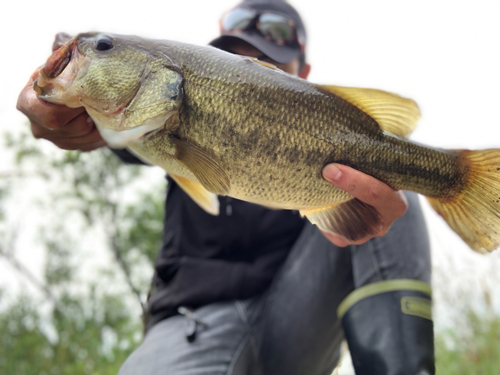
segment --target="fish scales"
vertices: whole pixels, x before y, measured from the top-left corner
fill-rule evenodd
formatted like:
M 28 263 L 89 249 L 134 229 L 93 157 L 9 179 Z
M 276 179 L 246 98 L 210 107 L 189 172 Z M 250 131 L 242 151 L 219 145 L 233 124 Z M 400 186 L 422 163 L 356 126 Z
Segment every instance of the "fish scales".
M 317 85 L 282 72 L 266 63 L 234 55 L 209 47 L 194 46 L 171 41 L 156 41 L 137 37 L 97 33 L 85 33 L 69 39 L 51 56 L 32 86 L 44 100 L 73 107 L 84 106 L 106 141 L 113 147 L 127 147 L 143 159 L 164 168 L 199 205 L 212 214 L 218 214 L 218 201 L 214 194 L 226 195 L 275 208 L 297 209 L 323 230 L 354 240 L 375 234 L 382 220 L 376 211 L 322 179 L 322 169 L 329 163 L 342 163 L 374 177 L 397 189 L 411 190 L 427 196 L 433 206 L 456 232 L 475 250 L 482 252 L 496 248 L 500 243 L 500 156 L 499 150 L 455 151 L 434 149 L 406 140 L 419 118 L 418 108 L 413 101 L 379 90 Z
M 230 195 L 269 205 L 273 202 L 286 205 L 291 201 L 294 207 L 321 207 L 328 203 L 349 199 L 349 195 L 325 182 L 320 175 L 322 167 L 330 162 L 341 162 L 374 176 L 399 189 L 410 189 L 429 196 L 440 196 L 456 179 L 456 155 L 426 148 L 382 133 L 373 119 L 349 103 L 322 90 L 303 80 L 288 81 L 288 75 L 282 74 L 283 81 L 276 85 L 276 73 L 257 64 L 228 55 L 215 59 L 208 55 L 202 61 L 208 61 L 204 68 L 197 65 L 198 58 L 191 51 L 182 61 L 186 79 L 184 85 L 186 97 L 181 110 L 181 126 L 179 133 L 182 137 L 204 149 L 213 151 L 211 156 L 218 160 L 232 182 Z M 231 70 L 223 70 L 224 63 L 234 65 Z M 430 170 L 428 160 L 437 161 Z M 393 156 L 395 152 L 400 156 L 397 160 Z M 278 185 L 286 190 L 276 189 Z M 269 187 L 263 190 L 260 185 Z

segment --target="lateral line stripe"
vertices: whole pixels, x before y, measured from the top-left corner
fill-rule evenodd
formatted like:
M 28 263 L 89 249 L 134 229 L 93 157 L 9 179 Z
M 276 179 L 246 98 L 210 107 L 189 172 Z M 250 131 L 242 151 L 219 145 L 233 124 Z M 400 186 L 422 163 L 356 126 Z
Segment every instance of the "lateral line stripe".
M 397 279 L 393 280 L 388 280 L 369 284 L 357 289 L 351 293 L 342 301 L 337 310 L 337 315 L 340 320 L 348 310 L 355 304 L 361 300 L 375 295 L 388 292 L 404 290 L 421 292 L 431 297 L 432 293 L 431 286 L 427 283 L 422 281 L 410 279 Z

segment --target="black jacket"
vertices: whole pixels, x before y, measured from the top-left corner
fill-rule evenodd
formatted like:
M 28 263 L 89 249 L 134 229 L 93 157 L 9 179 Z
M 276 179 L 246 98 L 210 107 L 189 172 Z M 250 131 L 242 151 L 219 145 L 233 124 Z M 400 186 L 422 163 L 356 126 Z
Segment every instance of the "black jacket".
M 293 244 L 300 234 L 305 222 L 296 211 L 273 210 L 257 205 L 226 197 L 219 197 L 220 207 L 220 216 L 214 216 L 207 213 L 194 203 L 172 179 L 168 178 L 168 189 L 164 225 L 163 244 L 155 264 L 155 286 L 148 305 L 150 316 L 149 326 L 176 313 L 179 306 L 195 308 L 209 303 L 226 300 L 248 298 L 263 292 L 270 283 L 278 269 L 283 263 Z M 122 160 L 135 163 L 139 161 L 125 151 L 115 151 Z

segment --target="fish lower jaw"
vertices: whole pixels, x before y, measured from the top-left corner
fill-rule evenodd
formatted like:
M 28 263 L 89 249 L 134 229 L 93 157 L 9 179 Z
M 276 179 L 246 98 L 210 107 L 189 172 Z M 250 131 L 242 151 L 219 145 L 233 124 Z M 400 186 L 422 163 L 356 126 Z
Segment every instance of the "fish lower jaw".
M 41 69 L 38 74 L 33 83 L 33 90 L 38 93 L 40 98 L 48 102 L 56 104 L 63 104 L 70 107 L 80 107 L 81 105 L 77 98 L 73 98 L 74 94 L 70 93 L 70 89 L 74 81 L 74 76 L 66 72 L 55 78 L 47 78 Z
M 39 96 L 39 98 L 47 102 L 55 104 L 61 104 L 65 105 L 69 107 L 80 107 L 81 105 L 78 100 L 75 101 L 69 100 L 68 95 L 65 93 L 68 88 L 64 86 L 68 86 L 72 83 L 67 83 L 64 85 L 57 83 L 43 83 L 36 79 L 33 83 L 33 89 Z

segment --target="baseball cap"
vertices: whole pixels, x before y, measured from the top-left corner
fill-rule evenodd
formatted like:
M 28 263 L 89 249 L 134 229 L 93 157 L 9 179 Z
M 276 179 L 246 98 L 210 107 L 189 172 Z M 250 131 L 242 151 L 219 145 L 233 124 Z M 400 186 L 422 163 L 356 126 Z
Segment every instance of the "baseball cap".
M 230 41 L 236 39 L 242 40 L 248 43 L 276 62 L 284 64 L 298 57 L 304 57 L 306 41 L 306 33 L 304 25 L 298 12 L 289 4 L 283 0 L 246 0 L 239 4 L 228 12 L 231 12 L 239 8 L 249 9 L 254 11 L 258 14 L 266 12 L 276 13 L 284 16 L 293 22 L 295 30 L 295 38 L 289 43 L 283 44 L 279 44 L 267 38 L 255 27 L 250 27 L 236 32 L 232 31 L 226 31 L 221 26 L 221 36 L 211 41 L 209 44 L 215 47 L 223 49 L 225 44 Z

